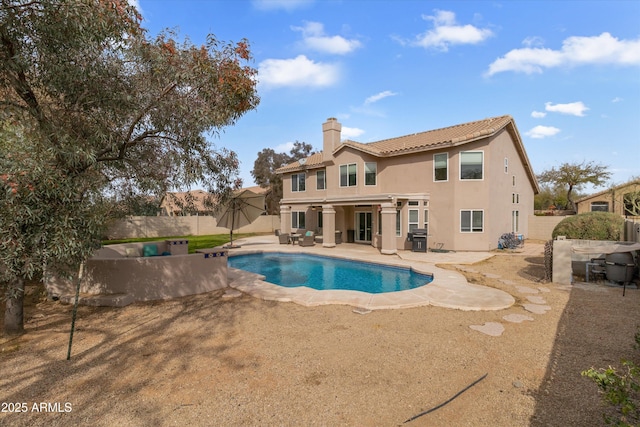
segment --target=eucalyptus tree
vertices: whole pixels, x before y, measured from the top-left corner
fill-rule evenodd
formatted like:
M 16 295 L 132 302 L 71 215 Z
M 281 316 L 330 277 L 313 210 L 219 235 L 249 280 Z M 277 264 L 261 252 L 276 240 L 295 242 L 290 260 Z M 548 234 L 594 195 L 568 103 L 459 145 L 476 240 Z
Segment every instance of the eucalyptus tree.
M 265 197 L 267 208 L 269 214 L 278 214 L 279 210 L 279 203 L 283 196 L 283 188 L 282 177 L 274 172 L 279 168 L 313 154 L 313 149 L 312 145 L 304 142 L 295 141 L 288 154 L 277 152 L 271 148 L 266 148 L 259 152 L 254 163 L 254 167 L 251 173 L 255 181 L 260 187 L 268 189 Z
M 257 107 L 256 75 L 247 41 L 220 42 L 211 34 L 201 46 L 168 30 L 152 38 L 141 25 L 141 15 L 125 0 L 0 0 L 0 142 L 0 280 L 6 291 L 5 333 L 20 333 L 23 329 L 22 311 L 24 280 L 40 277 L 45 266 L 56 273 L 64 273 L 89 256 L 113 210 L 103 202 L 105 194 L 120 200 L 143 194 L 158 194 L 172 188 L 184 188 L 196 182 L 204 183 L 210 193 L 224 196 L 238 185 L 238 160 L 235 152 L 215 146 L 207 136 L 215 138 L 224 127 L 232 125 L 246 112 Z

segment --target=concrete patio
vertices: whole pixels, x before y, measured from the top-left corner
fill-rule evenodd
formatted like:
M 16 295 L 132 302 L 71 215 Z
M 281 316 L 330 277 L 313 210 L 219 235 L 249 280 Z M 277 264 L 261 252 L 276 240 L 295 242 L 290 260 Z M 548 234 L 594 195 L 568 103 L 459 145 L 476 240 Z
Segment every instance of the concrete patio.
M 433 274 L 434 280 L 430 284 L 411 290 L 380 294 L 370 294 L 356 291 L 336 290 L 319 291 L 305 287 L 287 288 L 264 282 L 264 277 L 259 275 L 232 268 L 228 269 L 229 286 L 233 288 L 261 299 L 295 303 L 307 306 L 314 306 L 328 304 L 344 304 L 353 306 L 362 311 L 414 307 L 430 305 L 471 311 L 488 310 L 500 310 L 510 307 L 515 301 L 513 296 L 501 290 L 468 283 L 463 275 L 455 271 L 439 268 L 436 264 L 470 265 L 487 259 L 497 254 L 493 252 L 422 252 L 400 251 L 394 255 L 384 255 L 370 245 L 344 243 L 332 248 L 325 248 L 320 244 L 304 248 L 294 244 L 279 244 L 277 236 L 257 236 L 236 241 L 241 247 L 230 251 L 229 256 L 260 252 L 307 253 L 402 267 L 410 267 L 419 272 Z M 541 255 L 543 245 L 531 244 L 516 252 L 521 255 Z

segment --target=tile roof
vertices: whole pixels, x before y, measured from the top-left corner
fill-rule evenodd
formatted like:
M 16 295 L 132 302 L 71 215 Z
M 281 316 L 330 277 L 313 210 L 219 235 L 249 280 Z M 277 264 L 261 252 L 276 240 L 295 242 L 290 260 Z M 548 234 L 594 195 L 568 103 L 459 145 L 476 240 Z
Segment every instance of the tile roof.
M 611 188 L 611 187 L 606 189 L 599 192 L 584 196 L 574 202 L 576 203 L 580 203 L 595 197 L 599 197 L 600 196 L 608 193 L 612 193 L 618 190 L 627 190 L 627 187 L 633 187 L 633 190 L 628 190 L 631 192 L 638 191 L 637 187 L 640 186 L 640 179 L 633 179 L 629 181 Z
M 256 194 L 265 194 L 268 190 L 268 188 L 264 188 L 259 186 L 253 186 L 249 187 L 243 187 L 242 189 L 238 190 L 238 192 L 242 192 L 243 191 L 248 190 Z
M 446 145 L 458 145 L 465 143 L 494 134 L 503 128 L 513 120 L 511 116 L 507 115 L 496 117 L 452 126 L 379 141 L 367 144 L 355 143 L 346 140 L 345 145 L 355 144 L 354 148 L 358 147 L 369 148 L 373 154 L 378 154 L 384 156 L 403 154 L 408 152 L 421 151 L 437 148 Z
M 348 140 L 344 141 L 335 149 L 334 153 L 348 147 L 380 157 L 386 157 L 436 149 L 442 147 L 460 145 L 495 134 L 514 121 L 510 114 L 452 126 L 383 140 L 369 143 L 364 143 Z M 304 168 L 322 167 L 322 152 L 314 154 L 307 158 L 304 164 Z M 278 169 L 276 173 L 285 173 L 303 169 L 303 163 L 295 162 Z

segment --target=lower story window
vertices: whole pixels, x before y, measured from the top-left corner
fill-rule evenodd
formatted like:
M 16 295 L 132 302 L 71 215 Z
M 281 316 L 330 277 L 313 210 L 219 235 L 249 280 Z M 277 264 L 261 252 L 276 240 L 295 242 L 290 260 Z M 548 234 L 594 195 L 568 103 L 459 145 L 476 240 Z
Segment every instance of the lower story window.
M 609 203 L 605 201 L 600 201 L 596 202 L 592 202 L 591 205 L 591 211 L 594 212 L 598 211 L 607 212 L 609 211 Z
M 408 220 L 408 231 L 412 233 L 414 229 L 419 228 L 419 210 L 417 209 L 409 209 L 408 214 L 409 219 Z
M 512 211 L 512 232 L 515 233 L 519 233 L 519 211 Z
M 302 228 L 303 230 L 306 226 L 305 221 L 305 212 L 299 212 L 296 211 L 292 212 L 292 228 L 295 229 Z
M 425 209 L 424 212 L 424 229 L 428 231 L 429 215 L 429 210 Z
M 483 210 L 461 210 L 460 225 L 460 232 L 483 232 Z

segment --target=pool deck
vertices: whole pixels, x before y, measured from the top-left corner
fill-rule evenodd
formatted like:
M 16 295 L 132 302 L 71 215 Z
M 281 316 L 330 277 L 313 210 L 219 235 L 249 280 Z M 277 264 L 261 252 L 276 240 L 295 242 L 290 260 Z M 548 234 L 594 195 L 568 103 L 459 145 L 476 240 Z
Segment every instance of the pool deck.
M 471 311 L 506 309 L 515 303 L 514 297 L 508 293 L 494 288 L 468 283 L 463 275 L 455 271 L 439 268 L 436 264 L 470 265 L 490 258 L 497 254 L 489 252 L 449 252 L 445 253 L 400 251 L 393 255 L 383 255 L 375 248 L 369 245 L 344 243 L 332 248 L 325 248 L 320 244 L 308 247 L 289 244 L 279 244 L 276 236 L 257 236 L 233 242 L 241 247 L 230 250 L 230 256 L 250 253 L 261 252 L 307 253 L 402 267 L 410 267 L 420 273 L 433 274 L 434 280 L 429 284 L 412 290 L 379 294 L 371 294 L 357 291 L 337 290 L 318 291 L 307 287 L 289 288 L 279 286 L 263 281 L 264 276 L 228 267 L 228 278 L 230 287 L 258 298 L 283 302 L 292 302 L 306 306 L 316 306 L 328 304 L 340 304 L 351 305 L 363 312 L 382 309 L 392 309 L 416 307 L 429 305 Z M 540 245 L 525 246 L 525 254 L 539 254 Z

